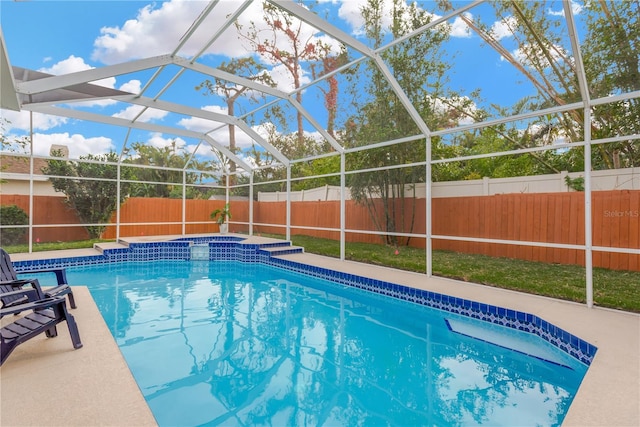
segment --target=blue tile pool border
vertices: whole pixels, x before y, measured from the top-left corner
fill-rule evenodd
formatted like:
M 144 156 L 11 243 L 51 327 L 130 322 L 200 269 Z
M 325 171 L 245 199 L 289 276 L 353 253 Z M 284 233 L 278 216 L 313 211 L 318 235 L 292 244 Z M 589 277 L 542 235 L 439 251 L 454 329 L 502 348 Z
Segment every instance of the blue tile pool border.
M 49 268 L 61 268 L 122 262 L 144 262 L 162 260 L 191 260 L 192 246 L 209 246 L 209 260 L 239 261 L 253 263 L 259 262 L 294 272 L 406 301 L 481 320 L 534 334 L 585 364 L 590 365 L 598 348 L 533 314 L 522 312 L 420 289 L 301 263 L 276 257 L 283 254 L 301 252 L 301 249 L 293 249 L 288 241 L 260 244 L 242 242 L 242 238 L 231 236 L 217 236 L 213 237 L 184 238 L 160 242 L 130 243 L 128 247 L 113 249 L 105 249 L 102 254 L 88 256 L 19 261 L 12 263 L 18 273 L 26 273 L 30 271 Z M 278 249 L 275 254 L 270 251 L 274 248 Z

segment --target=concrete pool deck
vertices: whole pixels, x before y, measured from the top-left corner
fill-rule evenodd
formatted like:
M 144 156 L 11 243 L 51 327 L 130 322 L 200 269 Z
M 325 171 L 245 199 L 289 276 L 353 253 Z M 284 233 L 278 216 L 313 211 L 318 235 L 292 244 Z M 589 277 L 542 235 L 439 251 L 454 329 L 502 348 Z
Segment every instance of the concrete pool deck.
M 79 309 L 71 310 L 77 321 L 84 347 L 74 351 L 65 323 L 58 326 L 59 336 L 55 339 L 47 339 L 43 335 L 19 346 L 0 369 L 0 426 L 139 426 L 155 425 L 155 421 L 120 352 L 86 287 L 78 286 L 74 288 Z M 598 347 L 598 351 L 564 421 L 563 426 L 640 426 L 640 315 L 601 308 L 588 308 L 584 305 L 448 279 L 428 278 L 424 275 L 309 254 L 294 254 L 281 257 L 294 261 L 414 287 L 535 314 Z M 13 254 L 12 260 L 42 259 L 95 254 L 95 249 Z

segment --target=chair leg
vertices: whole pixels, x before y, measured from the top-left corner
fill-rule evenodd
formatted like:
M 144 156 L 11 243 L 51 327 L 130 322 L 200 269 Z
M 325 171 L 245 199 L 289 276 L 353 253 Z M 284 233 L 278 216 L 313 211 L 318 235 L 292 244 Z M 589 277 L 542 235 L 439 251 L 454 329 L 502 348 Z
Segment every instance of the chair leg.
M 72 309 L 76 309 L 77 307 L 76 305 L 74 296 L 72 291 L 71 290 L 68 294 L 69 303 L 71 308 Z
M 44 332 L 48 338 L 52 338 L 57 337 L 57 330 L 56 326 L 54 326 Z
M 74 318 L 72 315 L 67 313 L 66 321 L 68 326 L 69 331 L 72 341 L 74 348 L 77 349 L 81 348 L 83 345 L 81 341 L 78 328 Z

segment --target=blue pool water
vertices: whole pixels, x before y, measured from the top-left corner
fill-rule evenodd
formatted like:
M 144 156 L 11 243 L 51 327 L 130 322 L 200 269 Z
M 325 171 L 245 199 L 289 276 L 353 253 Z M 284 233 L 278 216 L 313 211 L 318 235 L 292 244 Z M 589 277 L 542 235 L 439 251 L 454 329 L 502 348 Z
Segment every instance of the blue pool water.
M 68 268 L 69 282 L 87 285 L 160 426 L 241 425 L 322 425 L 326 426 L 385 425 L 450 425 L 531 426 L 560 425 L 588 367 L 536 336 L 492 324 L 312 278 L 258 263 L 160 261 L 141 263 L 123 263 Z

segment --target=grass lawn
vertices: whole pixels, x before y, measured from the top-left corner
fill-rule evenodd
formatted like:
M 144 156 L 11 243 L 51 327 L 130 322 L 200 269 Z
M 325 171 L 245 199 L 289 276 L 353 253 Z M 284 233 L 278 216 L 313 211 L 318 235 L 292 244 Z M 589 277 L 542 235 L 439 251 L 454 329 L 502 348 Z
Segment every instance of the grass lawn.
M 586 303 L 586 281 L 584 268 L 579 266 L 553 264 L 444 251 L 433 251 L 433 274 L 439 276 L 504 288 L 578 302 Z M 593 272 L 594 303 L 599 306 L 635 312 L 640 312 L 640 272 L 619 271 L 595 268 Z M 345 247 L 345 259 L 423 273 L 426 271 L 425 250 L 407 247 L 399 247 L 397 256 L 394 248 L 383 245 L 356 243 L 347 243 Z M 304 236 L 292 236 L 292 244 L 305 247 L 305 252 L 335 257 L 339 257 L 340 251 L 339 242 L 335 241 Z
M 586 303 L 585 286 L 585 271 L 583 267 L 570 265 L 562 265 L 441 251 L 434 251 L 433 260 L 433 275 L 446 277 L 503 288 L 578 302 Z M 640 272 L 619 271 L 602 269 L 594 269 L 594 303 L 599 306 L 640 313 Z M 346 258 L 350 260 L 424 273 L 426 269 L 425 250 L 407 247 L 400 247 L 396 256 L 394 248 L 383 245 L 356 243 L 346 243 Z M 306 252 L 339 258 L 340 253 L 339 242 L 331 240 L 305 236 L 293 236 L 291 240 L 294 245 L 303 246 Z M 49 243 L 34 245 L 34 251 L 69 249 L 92 247 L 97 240 L 77 242 Z M 28 245 L 4 247 L 9 253 L 28 252 Z M 283 236 L 272 235 L 271 237 L 283 238 Z

